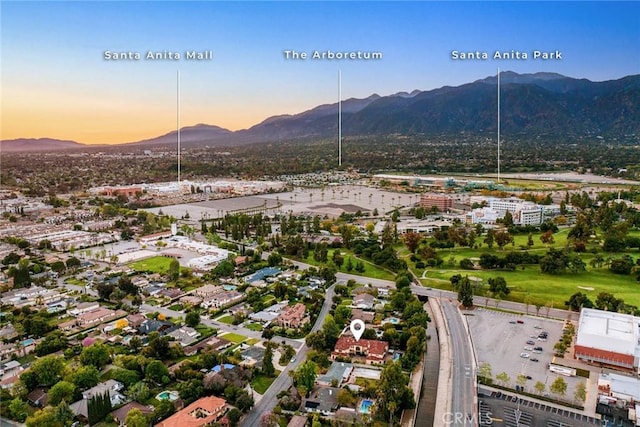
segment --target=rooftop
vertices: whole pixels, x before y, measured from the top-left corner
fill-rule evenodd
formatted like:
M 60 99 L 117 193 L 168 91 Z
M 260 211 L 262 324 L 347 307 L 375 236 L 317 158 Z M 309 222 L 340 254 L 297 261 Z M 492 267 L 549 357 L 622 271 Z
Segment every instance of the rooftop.
M 576 345 L 601 349 L 628 355 L 640 355 L 640 318 L 626 314 L 616 313 L 593 309 L 584 308 L 581 312 L 578 327 Z

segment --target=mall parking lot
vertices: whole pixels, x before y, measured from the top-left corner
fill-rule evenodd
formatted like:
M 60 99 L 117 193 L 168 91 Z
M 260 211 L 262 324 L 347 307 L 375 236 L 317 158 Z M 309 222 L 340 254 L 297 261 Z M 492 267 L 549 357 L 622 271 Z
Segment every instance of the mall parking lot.
M 515 389 L 517 376 L 521 374 L 531 377 L 524 386 L 525 391 L 537 394 L 534 385 L 538 380 L 546 385 L 544 394 L 553 395 L 548 388 L 559 375 L 548 370 L 548 366 L 553 358 L 553 347 L 562 336 L 563 322 L 555 320 L 477 308 L 469 315 L 465 316 L 468 321 L 478 364 L 488 362 L 491 366 L 494 383 L 498 383 L 495 376 L 505 371 L 509 376 L 510 380 L 507 386 Z M 562 376 L 568 386 L 565 395 L 565 399 L 571 401 L 578 383 L 586 378 Z M 531 350 L 525 350 L 524 347 L 543 347 L 542 353 L 536 353 Z M 541 341 L 538 337 L 542 331 L 548 332 L 547 341 Z M 521 353 L 526 353 L 528 357 L 521 357 Z M 532 340 L 535 344 L 526 344 Z

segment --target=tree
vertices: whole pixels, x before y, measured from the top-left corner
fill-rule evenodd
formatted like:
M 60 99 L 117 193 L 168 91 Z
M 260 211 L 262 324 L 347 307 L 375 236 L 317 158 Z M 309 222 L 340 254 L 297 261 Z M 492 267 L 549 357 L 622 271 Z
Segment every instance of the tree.
M 540 237 L 541 242 L 546 245 L 550 245 L 555 243 L 555 240 L 553 236 L 553 231 L 551 230 L 547 230 L 547 231 L 543 233 Z
M 270 341 L 265 342 L 265 351 L 263 361 L 262 372 L 265 376 L 272 377 L 275 373 L 275 368 L 273 364 L 273 350 L 274 344 Z
M 546 386 L 545 383 L 541 382 L 542 381 L 537 381 L 534 386 L 534 389 L 539 393 L 537 394 L 542 394 L 545 390 Z
M 200 322 L 200 316 L 198 312 L 193 310 L 189 312 L 188 312 L 185 317 L 185 324 L 190 327 L 195 328 Z
M 231 427 L 235 427 L 237 426 L 239 421 L 242 416 L 242 414 L 238 409 L 234 408 L 232 408 L 232 409 L 228 411 L 226 416 L 229 420 L 230 424 Z M 129 427 L 129 424 L 127 424 L 127 427 Z
M 399 364 L 394 362 L 386 364 L 382 370 L 376 393 L 377 397 L 378 413 L 385 419 L 389 419 L 391 425 L 397 412 L 407 409 L 415 407 L 415 402 L 412 390 L 407 386 L 409 379 L 403 372 Z
M 313 361 L 307 360 L 297 368 L 295 372 L 292 375 L 294 384 L 299 390 L 301 395 L 307 397 L 309 393 L 312 389 L 315 383 L 316 376 L 317 366 Z
M 178 260 L 174 258 L 170 262 L 168 270 L 168 276 L 171 281 L 175 281 L 179 278 L 180 270 L 180 265 Z
M 26 420 L 26 427 L 66 427 L 66 425 L 61 421 L 57 418 L 56 409 L 52 407 L 48 406 L 42 410 L 36 412 L 30 416 Z
M 29 409 L 29 405 L 25 401 L 17 397 L 10 401 L 8 407 L 10 415 L 11 413 L 11 418 L 19 422 L 24 422 L 27 418 Z
M 80 355 L 80 361 L 83 365 L 88 366 L 95 366 L 98 370 L 102 370 L 102 369 L 110 360 L 110 352 L 109 347 L 103 344 L 99 343 L 95 343 L 90 346 L 83 349 L 82 353 Z
M 576 292 L 571 296 L 569 300 L 564 303 L 573 311 L 579 311 L 583 308 L 592 308 L 593 304 L 586 294 L 581 292 Z
M 501 384 L 505 386 L 509 383 L 511 379 L 509 375 L 505 372 L 501 372 L 501 373 L 496 375 L 496 380 L 498 380 Z
M 530 233 L 528 234 L 527 243 L 527 247 L 530 248 L 533 246 L 534 246 L 533 236 L 532 233 Z
M 498 295 L 502 297 L 507 295 L 511 292 L 507 285 L 506 281 L 503 277 L 499 276 L 497 277 L 488 279 L 489 289 L 493 294 Z
M 35 376 L 39 385 L 47 386 L 51 386 L 58 382 L 61 379 L 65 369 L 65 365 L 63 357 L 50 355 L 35 360 L 31 366 L 30 371 L 25 372 L 21 377 L 31 371 Z
M 48 395 L 50 405 L 56 405 L 63 400 L 67 402 L 73 401 L 73 398 L 75 390 L 75 384 L 65 381 L 61 381 L 57 383 L 50 389 Z
M 616 312 L 620 311 L 624 306 L 624 300 L 616 298 L 613 294 L 606 292 L 600 292 L 597 296 L 595 303 L 596 308 L 607 311 Z
M 459 287 L 458 295 L 458 299 L 462 304 L 465 308 L 469 308 L 473 306 L 473 290 L 468 276 L 461 279 Z
M 403 240 L 405 244 L 411 253 L 415 253 L 415 252 L 419 245 L 421 238 L 420 234 L 411 231 L 406 233 L 405 233 L 403 237 Z
M 145 373 L 145 377 L 153 381 L 158 384 L 162 384 L 169 381 L 169 372 L 167 368 L 161 361 L 157 360 L 153 360 L 146 366 Z
M 574 395 L 575 400 L 579 402 L 584 403 L 584 402 L 586 398 L 586 386 L 585 381 L 580 381 L 577 385 L 575 390 Z
M 283 257 L 278 253 L 276 252 L 271 252 L 268 258 L 268 262 L 269 266 L 276 266 L 282 264 Z
M 77 257 L 73 256 L 66 260 L 66 267 L 69 269 L 74 270 L 81 266 L 81 262 Z
M 516 380 L 517 385 L 521 386 L 519 387 L 523 387 L 526 385 L 527 379 L 525 375 L 523 374 L 518 374 Z
M 149 421 L 139 409 L 135 408 L 127 413 L 125 425 L 128 427 L 149 427 Z
M 102 394 L 98 394 L 91 397 L 88 401 L 87 406 L 88 418 L 89 424 L 93 425 L 101 421 L 105 418 L 108 413 L 112 411 L 112 406 L 108 391 L 106 391 Z
M 144 381 L 140 381 L 129 387 L 127 395 L 131 397 L 134 401 L 142 401 L 147 399 L 150 395 L 150 390 L 148 385 Z
M 560 376 L 554 380 L 550 386 L 550 390 L 551 392 L 560 396 L 564 396 L 566 392 L 567 388 L 567 384 L 564 379 Z
M 86 390 L 98 384 L 100 380 L 100 374 L 96 367 L 92 365 L 88 366 L 83 366 L 78 368 L 72 372 L 68 379 L 80 390 Z
M 500 231 L 495 233 L 495 241 L 498 245 L 501 250 L 509 243 L 513 243 L 514 239 L 512 235 L 507 231 Z
M 260 418 L 260 427 L 277 427 L 278 425 L 278 419 L 277 415 L 272 412 L 264 412 Z
M 492 380 L 493 376 L 492 373 L 492 369 L 491 365 L 487 362 L 483 362 L 479 367 L 478 372 L 478 376 L 486 379 L 487 380 Z
M 29 268 L 30 263 L 29 259 L 24 258 L 19 260 L 17 268 L 15 267 L 11 267 L 8 273 L 10 277 L 13 277 L 14 283 L 14 288 L 30 287 L 31 283 L 31 280 Z

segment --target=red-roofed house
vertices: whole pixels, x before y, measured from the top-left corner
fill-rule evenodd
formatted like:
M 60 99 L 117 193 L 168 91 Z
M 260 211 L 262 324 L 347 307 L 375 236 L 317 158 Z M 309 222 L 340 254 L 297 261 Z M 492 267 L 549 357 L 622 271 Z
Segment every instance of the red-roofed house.
M 293 306 L 289 307 L 281 314 L 275 319 L 274 323 L 279 326 L 296 329 L 301 327 L 310 321 L 309 317 L 306 314 L 306 307 L 303 303 L 298 303 Z
M 208 396 L 200 399 L 194 402 L 165 420 L 155 425 L 155 427 L 201 427 L 210 425 L 219 420 L 224 415 L 226 408 L 226 400 L 213 396 Z
M 339 338 L 331 355 L 331 359 L 334 360 L 338 357 L 350 357 L 365 356 L 365 362 L 368 364 L 380 364 L 384 363 L 384 359 L 388 351 L 389 347 L 388 343 L 383 341 L 363 339 L 357 340 L 352 336 L 344 335 Z

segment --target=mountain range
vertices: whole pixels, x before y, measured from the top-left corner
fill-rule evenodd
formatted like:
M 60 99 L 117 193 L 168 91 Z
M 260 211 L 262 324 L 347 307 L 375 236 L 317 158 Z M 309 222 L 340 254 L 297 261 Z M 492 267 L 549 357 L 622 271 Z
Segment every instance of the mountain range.
M 627 76 L 620 79 L 600 82 L 572 78 L 553 73 L 519 74 L 512 72 L 502 72 L 500 76 L 501 132 L 505 135 L 554 136 L 583 135 L 640 135 L 640 75 Z M 497 128 L 497 76 L 492 76 L 456 87 L 447 86 L 429 91 L 400 92 L 389 96 L 372 95 L 363 99 L 352 98 L 342 101 L 342 131 L 344 136 L 391 135 L 426 135 L 483 132 L 495 132 Z M 222 146 L 310 138 L 338 138 L 338 103 L 319 106 L 299 114 L 273 116 L 250 128 L 234 132 L 217 126 L 202 124 L 181 128 L 181 145 L 186 146 Z M 72 141 L 59 141 L 45 138 L 0 141 L 1 151 L 50 150 L 76 148 L 83 146 Z M 128 143 L 127 146 L 149 146 L 176 143 L 176 131 L 150 139 Z

